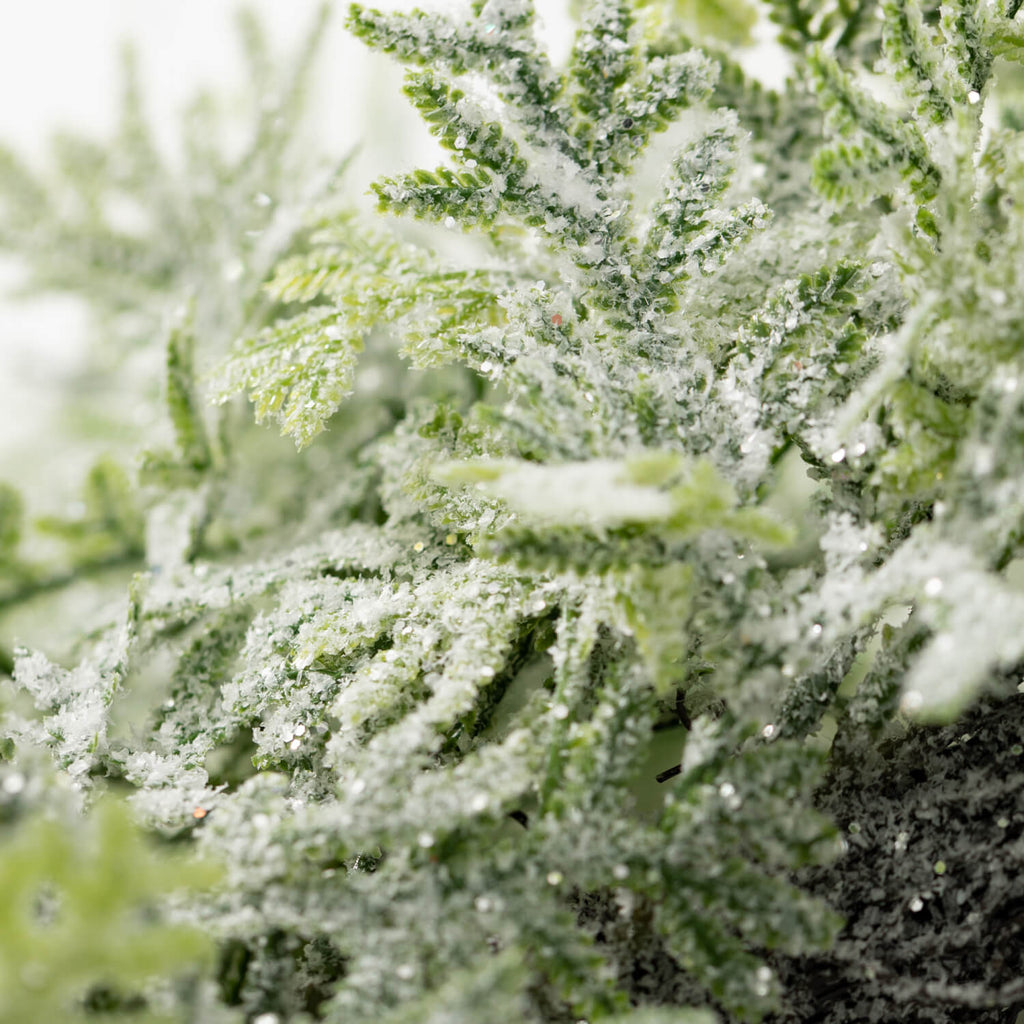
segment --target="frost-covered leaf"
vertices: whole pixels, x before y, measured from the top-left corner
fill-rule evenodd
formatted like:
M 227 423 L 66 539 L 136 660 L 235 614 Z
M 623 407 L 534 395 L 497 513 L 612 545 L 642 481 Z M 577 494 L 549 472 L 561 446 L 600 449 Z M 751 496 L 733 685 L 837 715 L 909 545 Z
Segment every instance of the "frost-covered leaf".
M 9 732 L 51 748 L 60 767 L 80 786 L 88 785 L 90 771 L 97 767 L 108 750 L 107 737 L 111 704 L 121 689 L 129 672 L 131 656 L 137 639 L 142 583 L 137 579 L 132 585 L 124 625 L 111 628 L 94 646 L 89 657 L 70 670 L 53 663 L 44 654 L 21 649 L 17 652 L 13 675 L 16 684 L 30 694 L 43 717 L 40 723 L 11 721 Z
M 225 398 L 241 391 L 248 393 L 254 405 L 257 423 L 271 416 L 279 421 L 283 432 L 292 435 L 299 446 L 307 445 L 324 427 L 325 422 L 352 388 L 356 357 L 363 347 L 362 334 L 353 334 L 343 315 L 333 308 L 323 307 L 276 325 L 238 347 L 232 357 L 221 369 L 221 396 Z
M 19 656 L 2 698 L 0 820 L 42 799 L 30 768 L 54 757 L 84 801 L 99 788 L 128 792 L 129 805 L 168 840 L 215 854 L 226 876 L 217 890 L 176 904 L 220 944 L 216 996 L 201 982 L 181 984 L 190 1019 L 708 1021 L 708 1004 L 725 1022 L 825 1015 L 837 1024 L 848 993 L 916 1013 L 929 927 L 963 919 L 942 887 L 963 869 L 922 863 L 933 921 L 883 887 L 870 906 L 907 906 L 909 997 L 882 964 L 851 974 L 849 930 L 822 899 L 858 863 L 910 863 L 815 810 L 834 778 L 899 756 L 921 725 L 952 720 L 973 705 L 1012 709 L 1024 651 L 1024 162 L 1009 62 L 1019 4 L 770 3 L 794 74 L 776 92 L 757 85 L 732 54 L 702 54 L 672 13 L 743 31 L 748 5 L 665 1 L 578 4 L 580 26 L 564 61 L 542 47 L 534 5 L 523 0 L 474 0 L 458 10 L 385 13 L 355 5 L 351 28 L 406 66 L 406 96 L 444 150 L 438 169 L 395 168 L 376 185 L 379 208 L 420 222 L 387 230 L 339 196 L 299 214 L 281 106 L 261 103 L 253 149 L 225 164 L 210 142 L 220 136 L 206 99 L 194 109 L 183 167 L 198 177 L 217 167 L 239 188 L 262 168 L 281 188 L 220 205 L 203 192 L 193 327 L 173 332 L 166 363 L 171 452 L 151 458 L 137 494 L 126 474 L 101 470 L 58 532 L 82 548 L 59 574 L 35 571 L 39 539 L 9 499 L 0 556 L 5 630 L 47 615 L 49 594 L 77 588 L 94 604 L 95 572 L 141 561 L 127 626 L 93 630 L 64 661 L 41 643 Z M 229 407 L 209 418 L 200 409 L 194 371 L 222 359 L 225 333 L 242 336 L 215 376 L 221 397 L 244 392 L 303 447 L 330 424 L 330 434 L 298 456 Z M 120 170 L 156 215 L 173 187 L 131 96 Z M 14 160 L 0 159 L 13 206 L 8 229 L 51 223 L 50 193 Z M 116 167 L 101 146 L 65 139 L 58 165 L 81 182 L 80 199 L 95 201 Z M 152 278 L 146 238 L 124 243 L 140 294 L 179 283 L 180 244 Z M 1003 995 L 984 991 L 966 966 L 942 957 L 965 1013 Z M 255 84 L 272 77 L 267 39 L 244 21 L 248 72 Z M 140 983 L 154 1007 L 177 1005 L 164 982 Z
M 666 453 L 653 452 L 618 461 L 604 460 L 546 465 L 500 462 L 457 463 L 437 468 L 437 477 L 446 484 L 475 483 L 479 490 L 503 499 L 519 514 L 521 521 L 532 526 L 579 526 L 600 530 L 639 526 L 660 527 L 667 537 L 682 539 L 708 529 L 721 529 L 771 544 L 785 544 L 791 537 L 784 526 L 756 509 L 736 509 L 737 495 L 708 461 L 688 465 L 681 457 Z

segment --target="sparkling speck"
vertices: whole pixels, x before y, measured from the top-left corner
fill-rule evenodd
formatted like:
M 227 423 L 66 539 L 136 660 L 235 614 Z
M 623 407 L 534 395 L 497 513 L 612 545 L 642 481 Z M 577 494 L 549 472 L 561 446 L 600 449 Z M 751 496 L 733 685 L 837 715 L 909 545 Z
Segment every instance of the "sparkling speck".
M 841 447 L 832 453 L 830 457 L 832 462 L 837 464 L 842 462 L 846 457 L 846 449 Z
M 431 848 L 435 843 L 435 839 L 433 835 L 427 832 L 423 832 L 418 835 L 417 842 L 421 848 L 427 849 Z
M 776 726 L 772 723 L 767 723 L 760 732 L 765 739 L 770 739 L 775 733 Z
M 456 228 L 456 221 L 454 217 L 449 215 L 444 220 L 444 227 L 450 230 Z
M 618 880 L 625 880 L 629 875 L 629 869 L 627 865 L 623 864 L 618 864 L 613 867 L 612 872 L 613 876 Z
M 927 596 L 934 597 L 941 593 L 943 589 L 943 581 L 937 577 L 932 577 L 924 584 L 924 591 Z
M 569 708 L 564 703 L 560 703 L 553 706 L 551 710 L 552 716 L 557 720 L 565 720 L 569 715 Z
M 909 833 L 905 831 L 901 831 L 897 835 L 893 845 L 896 852 L 902 852 L 906 850 L 909 840 Z
M 976 105 L 980 101 L 981 97 L 980 93 L 975 90 L 971 90 L 967 97 L 969 104 Z
M 727 799 L 735 795 L 736 791 L 735 786 L 729 782 L 723 782 L 719 788 L 719 793 L 722 797 Z
M 298 750 L 301 746 L 301 739 L 295 737 L 289 744 L 289 749 L 293 751 Z
M 920 912 L 924 906 L 924 901 L 918 896 L 916 896 L 910 901 L 909 906 L 910 910 L 915 913 Z
M 557 886 L 561 884 L 564 879 L 564 877 L 560 871 L 552 871 L 547 874 L 546 879 L 547 883 L 552 886 Z
M 821 635 L 823 631 L 823 626 L 819 623 L 814 623 L 811 628 L 812 635 L 816 637 Z
M 351 783 L 350 791 L 355 795 L 358 795 L 364 792 L 366 788 L 366 783 L 364 779 L 358 778 Z

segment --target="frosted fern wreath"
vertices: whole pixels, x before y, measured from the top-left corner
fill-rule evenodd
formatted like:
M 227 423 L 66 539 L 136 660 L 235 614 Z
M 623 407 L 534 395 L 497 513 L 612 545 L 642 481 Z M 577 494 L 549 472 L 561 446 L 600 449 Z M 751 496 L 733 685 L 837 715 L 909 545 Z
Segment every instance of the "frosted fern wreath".
M 1010 921 L 998 959 L 935 951 L 921 921 L 973 901 L 976 931 L 999 891 L 964 882 L 980 844 L 1009 900 L 1023 812 L 1015 734 L 1024 618 L 1018 568 L 1024 501 L 1020 323 L 1024 246 L 1020 4 L 767 3 L 796 69 L 782 92 L 766 92 L 729 57 L 692 48 L 667 3 L 588 2 L 564 71 L 538 45 L 530 2 L 491 0 L 456 16 L 350 9 L 353 32 L 407 66 L 406 94 L 451 158 L 445 165 L 378 181 L 378 208 L 438 226 L 436 250 L 324 198 L 303 230 L 279 233 L 272 274 L 242 274 L 219 304 L 204 280 L 168 337 L 166 397 L 175 444 L 146 455 L 137 489 L 107 466 L 91 479 L 96 513 L 121 565 L 145 549 L 122 622 L 86 639 L 71 670 L 39 652 L 18 650 L 6 695 L 1 875 L 28 894 L 79 885 L 64 869 L 34 869 L 19 846 L 44 804 L 67 821 L 105 790 L 114 809 L 89 818 L 94 844 L 135 833 L 116 805 L 124 797 L 146 829 L 221 866 L 221 876 L 173 864 L 186 889 L 162 913 L 217 940 L 214 966 L 172 979 L 146 958 L 121 973 L 101 961 L 67 982 L 65 1013 L 212 1021 L 410 1022 L 1011 1020 L 1024 995 L 1013 975 L 1023 946 Z M 906 855 L 906 871 L 863 899 L 894 913 L 906 945 L 870 960 L 872 935 L 842 923 L 863 857 Z M 304 449 L 292 465 L 231 410 L 204 409 L 192 362 L 216 360 L 225 325 L 244 336 L 214 373 L 223 404 L 242 391 Z M 39 582 L 17 548 L 18 499 L 10 492 L 0 537 L 14 605 Z M 966 776 L 941 726 L 964 715 L 1001 745 Z M 900 750 L 931 765 L 947 790 L 899 810 Z M 978 834 L 937 828 L 965 777 L 978 807 L 1002 809 Z M 42 1005 L 31 970 L 18 968 L 0 1019 L 25 1020 Z M 195 955 L 188 932 L 151 922 L 172 971 Z M 27 904 L 17 928 L 44 932 L 62 919 Z M 743 26 L 754 9 L 723 2 L 726 23 Z M 155 856 L 132 839 L 122 872 Z

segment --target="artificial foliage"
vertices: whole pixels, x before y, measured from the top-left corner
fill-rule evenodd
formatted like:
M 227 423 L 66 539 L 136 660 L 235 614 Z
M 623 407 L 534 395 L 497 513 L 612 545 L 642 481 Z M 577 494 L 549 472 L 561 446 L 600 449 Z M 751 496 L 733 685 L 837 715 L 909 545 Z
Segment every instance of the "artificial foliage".
M 4 935 L 0 1020 L 173 1018 L 181 1021 L 702 1024 L 723 1022 L 1012 1021 L 1024 1006 L 1021 891 L 1024 429 L 1020 267 L 1024 267 L 1024 16 L 1003 0 L 684 3 L 596 0 L 575 5 L 576 39 L 564 63 L 549 58 L 529 0 L 475 0 L 435 14 L 349 7 L 347 28 L 405 68 L 405 95 L 440 145 L 437 167 L 395 170 L 372 184 L 377 213 L 362 210 L 349 180 L 300 155 L 300 104 L 320 21 L 289 71 L 280 71 L 254 19 L 243 15 L 242 36 L 259 90 L 251 141 L 239 156 L 210 146 L 209 96 L 186 119 L 184 165 L 165 162 L 145 131 L 141 97 L 129 76 L 122 130 L 109 146 L 62 138 L 52 184 L 6 154 L 0 167 L 1 243 L 25 262 L 39 286 L 75 290 L 95 309 L 99 349 L 127 394 L 150 393 L 157 352 L 163 389 L 131 464 L 122 449 L 95 461 L 73 515 L 33 514 L 13 480 L 0 489 L 1 670 L 0 873 L 32 950 Z M 773 27 L 790 76 L 773 92 L 745 72 L 739 49 L 759 25 Z M 115 199 L 142 207 L 128 224 L 107 218 Z

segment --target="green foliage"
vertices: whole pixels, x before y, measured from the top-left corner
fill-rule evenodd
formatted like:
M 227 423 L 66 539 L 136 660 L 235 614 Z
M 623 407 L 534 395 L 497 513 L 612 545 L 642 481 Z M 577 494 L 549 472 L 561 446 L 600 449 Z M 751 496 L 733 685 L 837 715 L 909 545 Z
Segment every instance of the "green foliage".
M 312 237 L 312 251 L 282 262 L 266 289 L 279 303 L 309 303 L 320 298 L 328 303 L 275 323 L 255 337 L 241 342 L 217 371 L 221 400 L 245 390 L 255 405 L 257 422 L 273 416 L 300 447 L 310 443 L 351 390 L 355 379 L 355 358 L 372 332 L 385 322 L 404 325 L 406 351 L 421 366 L 450 361 L 450 350 L 465 324 L 480 320 L 497 322 L 500 316 L 493 290 L 504 275 L 490 270 L 437 270 L 436 261 L 427 261 L 422 253 L 382 233 L 360 233 L 350 213 L 343 213 L 321 225 Z
M 136 501 L 131 481 L 124 469 L 112 459 L 102 457 L 89 471 L 84 485 L 79 513 L 72 518 L 44 517 L 37 522 L 38 529 L 61 539 L 70 547 L 72 558 L 79 563 L 110 561 L 126 556 L 139 556 L 143 550 L 144 519 Z
M 877 10 L 877 0 L 827 0 L 823 3 L 806 0 L 768 0 L 769 16 L 779 27 L 779 39 L 783 46 L 801 55 L 805 54 L 809 45 L 829 41 L 835 49 L 840 51 L 853 48 L 860 38 L 871 33 L 871 23 Z
M 199 290 L 198 320 L 204 332 L 230 336 L 240 328 L 237 312 L 240 296 L 253 292 L 279 253 L 267 247 L 265 232 L 281 230 L 282 212 L 302 195 L 303 179 L 295 174 L 295 132 L 327 9 L 323 9 L 290 66 L 282 68 L 270 56 L 263 29 L 250 11 L 237 16 L 248 82 L 244 142 L 237 152 L 216 143 L 227 136 L 230 120 L 221 101 L 208 94 L 199 94 L 184 114 L 181 143 L 185 165 L 179 169 L 161 153 L 146 118 L 136 57 L 129 48 L 123 55 L 123 88 L 116 136 L 108 147 L 78 135 L 63 133 L 54 138 L 54 170 L 43 176 L 5 149 L 0 157 L 0 246 L 18 252 L 32 271 L 33 287 L 66 290 L 84 295 L 93 311 L 107 320 L 128 312 L 119 328 L 132 340 L 145 341 L 167 309 L 168 295 L 176 302 L 189 290 Z M 218 288 L 196 288 L 212 276 L 222 282 Z
M 207 865 L 157 851 L 148 844 L 121 805 L 106 802 L 96 807 L 86 820 L 71 823 L 48 818 L 40 813 L 5 828 L 0 836 L 0 880 L 5 896 L 0 918 L 0 1021 L 10 1024 L 32 1020 L 86 1021 L 96 1018 L 89 1008 L 107 1004 L 119 1020 L 150 1021 L 170 1019 L 139 998 L 155 978 L 171 979 L 179 972 L 193 973 L 212 953 L 210 941 L 193 925 L 173 924 L 158 909 L 167 896 L 210 886 L 220 874 Z
M 164 350 L 163 435 L 147 444 L 137 484 L 109 458 L 92 469 L 80 512 L 27 527 L 17 493 L 0 489 L 1 600 L 15 607 L 84 582 L 103 564 L 132 574 L 126 610 L 85 627 L 73 651 L 16 650 L 0 730 L 18 772 L 48 759 L 82 792 L 119 790 L 146 825 L 225 864 L 219 885 L 176 911 L 220 943 L 211 985 L 150 985 L 147 939 L 125 977 L 86 957 L 73 994 L 111 983 L 179 1016 L 310 1021 L 750 1021 L 799 1019 L 805 965 L 827 963 L 841 925 L 824 884 L 850 847 L 815 803 L 852 756 L 874 763 L 915 724 L 953 721 L 984 696 L 1007 698 L 1024 662 L 1024 603 L 1013 570 L 1024 545 L 1024 413 L 1019 338 L 1024 196 L 1014 91 L 993 80 L 997 62 L 1021 57 L 1015 12 L 980 3 L 770 3 L 795 74 L 778 94 L 683 39 L 676 14 L 721 40 L 749 29 L 746 4 L 585 3 L 565 66 L 545 53 L 527 0 L 487 0 L 453 15 L 350 8 L 351 31 L 406 66 L 405 94 L 446 153 L 441 167 L 393 174 L 373 184 L 379 213 L 418 220 L 413 232 L 353 211 L 338 185 L 302 204 L 303 223 L 258 252 L 245 238 L 272 227 L 271 202 L 251 202 L 256 170 L 284 194 L 302 191 L 281 123 L 260 117 L 246 158 L 227 162 L 191 135 L 187 178 L 217 167 L 229 216 L 156 275 L 157 236 L 136 239 L 123 265 L 101 215 L 59 230 L 97 239 L 102 261 L 69 260 L 58 275 L 14 220 L 6 242 L 27 252 L 42 283 L 83 291 L 108 316 L 110 293 L 92 283 L 137 265 L 140 314 L 177 308 L 169 329 L 143 332 Z M 132 92 L 119 145 L 134 139 L 133 192 L 161 181 Z M 108 189 L 106 152 L 78 144 L 63 157 L 84 197 Z M 48 189 L 5 157 L 5 192 L 46 220 Z M 279 447 L 231 402 L 242 393 L 304 451 Z M 266 50 L 254 21 L 242 21 L 254 79 L 268 77 Z M 181 222 L 206 221 L 216 197 L 186 188 Z M 37 551 L 40 529 L 66 545 L 63 563 Z M 228 251 L 244 262 L 241 278 L 210 270 Z M 203 374 L 210 365 L 219 412 L 204 409 Z M 154 943 L 180 964 L 178 939 L 155 930 Z M 297 105 L 306 68 L 285 91 Z

